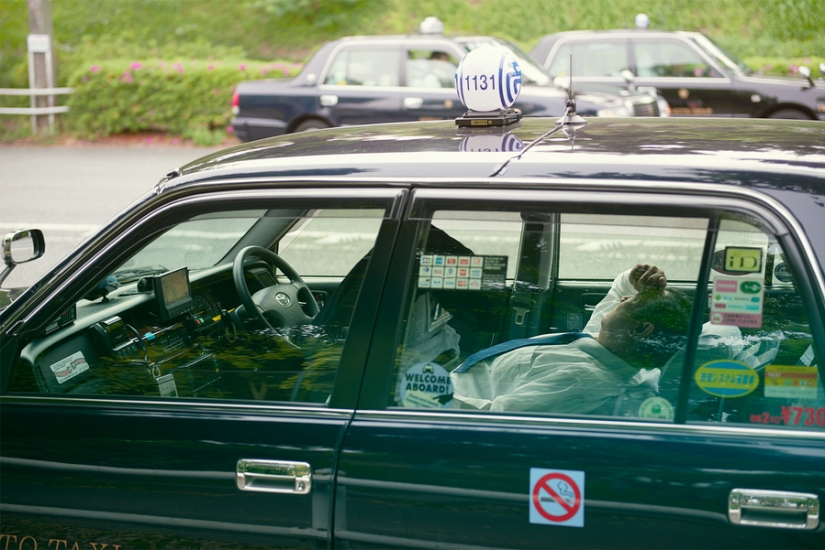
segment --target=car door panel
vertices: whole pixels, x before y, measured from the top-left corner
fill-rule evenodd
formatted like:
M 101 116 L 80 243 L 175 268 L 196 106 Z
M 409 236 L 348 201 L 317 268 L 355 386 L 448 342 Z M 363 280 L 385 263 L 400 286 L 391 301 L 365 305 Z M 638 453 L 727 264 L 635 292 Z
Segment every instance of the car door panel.
M 817 533 L 731 525 L 728 520 L 728 496 L 737 486 L 809 493 L 823 490 L 820 464 L 825 442 L 806 443 L 792 437 L 780 436 L 760 447 L 753 446 L 751 434 L 718 433 L 711 443 L 705 434 L 659 426 L 591 425 L 560 421 L 537 422 L 515 417 L 486 418 L 417 414 L 383 414 L 358 412 L 348 432 L 340 467 L 337 512 L 346 523 L 342 531 L 336 530 L 336 542 L 364 548 L 383 543 L 399 547 L 434 547 L 443 543 L 488 548 L 512 547 L 515 540 L 523 548 L 590 548 L 595 547 L 656 548 L 803 547 L 814 547 Z M 583 528 L 529 523 L 530 469 L 584 472 Z M 797 453 L 808 456 L 799 475 L 784 470 L 782 461 Z M 465 520 L 472 513 L 472 526 Z
M 4 532 L 33 537 L 43 546 L 48 538 L 73 539 L 85 538 L 129 548 L 139 539 L 158 549 L 173 541 L 192 546 L 215 545 L 246 545 L 308 547 L 325 544 L 328 534 L 328 511 L 335 445 L 350 416 L 346 411 L 305 411 L 234 407 L 202 407 L 198 413 L 158 404 L 128 407 L 91 402 L 80 407 L 4 404 L 3 514 Z M 240 491 L 235 481 L 238 459 L 249 459 L 307 462 L 313 470 L 311 494 Z M 29 445 L 31 426 L 39 426 L 40 446 Z M 50 461 L 38 459 L 48 451 Z M 32 532 L 31 522 L 39 526 Z
M 818 503 L 825 487 L 825 432 L 810 429 L 772 428 L 747 417 L 747 407 L 764 403 L 761 392 L 746 400 L 712 398 L 706 391 L 671 393 L 673 378 L 685 388 L 694 388 L 693 371 L 678 353 L 661 369 L 659 398 L 688 411 L 678 420 L 621 414 L 584 416 L 556 411 L 551 413 L 480 409 L 451 402 L 440 404 L 405 398 L 418 382 L 439 384 L 439 372 L 451 372 L 473 349 L 454 362 L 442 355 L 435 359 L 410 353 L 409 327 L 416 325 L 414 305 L 407 321 L 403 304 L 434 292 L 432 280 L 422 286 L 420 277 L 429 276 L 430 253 L 437 262 L 439 250 L 430 248 L 421 219 L 436 210 L 468 209 L 457 216 L 479 238 L 466 240 L 475 248 L 488 231 L 493 242 L 506 236 L 492 219 L 481 221 L 472 201 L 493 200 L 499 216 L 520 199 L 518 190 L 493 197 L 474 189 L 453 202 L 445 194 L 419 192 L 419 197 L 431 197 L 435 207 L 422 198 L 411 207 L 416 220 L 403 223 L 391 272 L 397 285 L 380 312 L 378 328 L 358 406 L 341 450 L 335 506 L 335 545 L 355 547 L 591 548 L 596 547 L 642 548 L 821 547 L 825 527 L 799 508 L 790 515 L 766 499 L 771 508 L 747 510 L 755 524 L 737 523 L 734 497 L 744 490 L 812 495 Z M 567 215 L 557 203 L 547 207 L 550 212 L 561 210 L 562 233 L 570 242 L 562 250 L 583 253 L 576 265 L 603 266 L 614 257 L 633 263 L 632 246 L 640 246 L 648 258 L 674 250 L 685 256 L 682 271 L 695 274 L 695 261 L 711 265 L 704 252 L 708 232 L 695 216 L 686 216 L 676 225 L 652 229 L 654 218 L 636 218 L 627 204 L 617 207 L 615 219 L 598 210 L 590 200 L 588 216 Z M 594 300 L 609 288 L 607 284 L 552 281 L 553 300 L 539 309 L 552 311 L 551 326 L 534 327 L 524 336 L 535 336 L 541 329 L 566 331 L 569 312 L 585 318 Z M 543 289 L 553 268 L 538 262 L 533 289 Z M 549 480 L 566 480 L 570 501 L 545 489 Z M 755 237 L 739 227 L 736 213 L 724 241 Z M 766 303 L 766 312 L 788 331 L 804 331 L 803 322 L 790 325 Z M 517 256 L 524 261 L 536 240 L 523 235 Z M 517 296 L 510 286 L 498 279 L 490 287 Z M 789 518 L 784 527 L 763 526 L 777 516 Z M 553 258 L 556 246 L 545 239 L 537 242 Z M 610 244 L 608 254 L 594 254 L 601 239 Z M 529 211 L 521 219 L 555 219 Z M 606 205 L 620 203 L 620 197 L 602 197 Z M 433 213 L 432 227 L 447 228 Z M 659 240 L 678 239 L 670 250 Z M 518 273 L 530 273 L 532 265 L 518 267 Z M 583 224 L 565 233 L 564 224 Z M 652 209 L 650 216 L 658 217 L 664 209 Z M 481 255 L 479 248 L 460 254 Z M 423 395 L 441 390 L 421 388 Z M 639 223 L 635 231 L 623 223 Z M 497 375 L 490 367 L 490 385 Z M 691 303 L 701 302 L 692 291 Z M 590 241 L 573 239 L 588 234 Z
M 312 328 L 300 341 L 295 333 L 290 348 L 301 354 L 301 369 L 269 363 L 272 357 L 258 353 L 257 343 L 283 350 L 283 338 L 278 331 L 261 329 L 246 333 L 231 321 L 226 300 L 220 315 L 168 321 L 195 331 L 205 321 L 225 328 L 198 335 L 163 337 L 163 329 L 131 329 L 136 348 L 144 350 L 145 357 L 134 359 L 130 346 L 108 355 L 91 343 L 79 350 L 77 343 L 99 336 L 97 317 L 127 320 L 147 305 L 134 286 L 101 302 L 83 301 L 73 322 L 30 343 L 17 358 L 19 334 L 3 340 L 2 361 L 14 366 L 8 391 L 1 401 L 3 422 L 0 496 L 3 533 L 45 548 L 51 539 L 126 548 L 284 547 L 301 548 L 328 547 L 331 535 L 331 502 L 337 449 L 354 408 L 375 320 L 375 313 L 397 229 L 396 219 L 406 190 L 356 192 L 328 189 L 322 198 L 299 191 L 279 195 L 269 218 L 291 220 L 300 212 L 290 236 L 297 245 L 294 260 L 322 262 L 321 266 L 353 266 L 342 285 L 325 286 L 333 296 L 333 313 L 323 312 L 329 324 Z M 222 218 L 234 222 L 230 197 L 223 196 L 218 216 L 202 225 L 221 238 Z M 70 370 L 80 365 L 71 383 L 66 376 L 37 386 L 30 373 Z M 119 382 L 140 371 L 150 383 L 108 390 L 108 372 Z M 182 347 L 200 350 L 197 363 L 176 365 Z M 146 225 L 160 232 L 158 219 L 147 217 L 130 230 L 147 234 Z M 161 373 L 175 378 L 175 391 L 159 394 Z M 224 266 L 207 269 L 208 276 L 233 284 Z M 209 382 L 200 387 L 186 378 L 195 368 Z M 273 198 L 265 193 L 255 197 L 255 215 Z M 334 225 L 318 226 L 315 222 L 328 219 L 347 225 L 336 234 Z M 187 208 L 204 207 L 213 203 L 189 198 Z M 249 286 L 249 268 L 261 271 L 261 261 L 247 263 L 245 277 Z M 329 236 L 348 239 L 345 252 Z M 193 214 L 188 210 L 174 213 L 177 222 Z M 121 259 L 125 253 L 114 246 L 110 253 Z M 111 311 L 140 304 L 113 317 Z M 203 291 L 216 285 L 214 281 L 197 288 Z M 149 367 L 157 382 L 153 393 Z M 338 336 L 341 323 L 347 339 Z M 370 289 L 357 298 L 362 285 Z M 233 393 L 241 381 L 244 392 Z M 315 207 L 305 219 L 308 205 Z

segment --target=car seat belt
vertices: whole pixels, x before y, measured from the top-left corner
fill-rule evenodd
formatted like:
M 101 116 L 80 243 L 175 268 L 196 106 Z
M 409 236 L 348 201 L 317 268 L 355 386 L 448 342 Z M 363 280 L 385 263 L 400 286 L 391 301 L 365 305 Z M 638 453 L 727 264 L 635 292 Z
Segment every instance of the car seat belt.
M 455 369 L 451 372 L 459 373 L 466 372 L 474 365 L 488 358 L 500 355 L 512 350 L 528 346 L 551 345 L 557 345 L 568 344 L 581 338 L 592 338 L 589 334 L 571 332 L 569 333 L 561 333 L 543 337 L 525 338 L 510 340 L 479 351 L 471 355 Z

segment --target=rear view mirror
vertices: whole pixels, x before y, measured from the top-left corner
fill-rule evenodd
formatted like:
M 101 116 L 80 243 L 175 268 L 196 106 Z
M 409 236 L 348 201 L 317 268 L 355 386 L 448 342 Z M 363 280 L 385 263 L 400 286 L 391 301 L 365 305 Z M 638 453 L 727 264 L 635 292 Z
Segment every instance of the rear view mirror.
M 35 229 L 23 230 L 10 233 L 5 236 L 2 243 L 2 255 L 6 268 L 0 275 L 0 285 L 14 267 L 19 264 L 35 260 L 41 257 L 45 251 L 45 242 L 42 231 Z

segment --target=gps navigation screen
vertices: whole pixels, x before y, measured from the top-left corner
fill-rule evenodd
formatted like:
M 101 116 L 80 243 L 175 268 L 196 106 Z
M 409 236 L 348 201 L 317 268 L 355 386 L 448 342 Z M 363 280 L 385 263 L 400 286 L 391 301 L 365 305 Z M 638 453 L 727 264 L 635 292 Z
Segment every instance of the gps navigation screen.
M 186 313 L 194 308 L 194 303 L 191 297 L 187 268 L 183 268 L 169 272 L 154 278 L 154 285 L 155 299 L 158 307 L 160 318 L 165 321 Z

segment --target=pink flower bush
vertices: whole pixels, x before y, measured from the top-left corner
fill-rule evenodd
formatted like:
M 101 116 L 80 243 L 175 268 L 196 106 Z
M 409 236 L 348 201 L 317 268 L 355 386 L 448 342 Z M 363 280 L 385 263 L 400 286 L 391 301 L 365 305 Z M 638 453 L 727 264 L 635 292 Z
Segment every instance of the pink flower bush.
M 96 73 L 100 71 L 101 69 L 101 67 L 96 65 L 92 65 L 90 68 L 90 72 L 92 73 Z
M 129 71 L 125 71 L 120 78 L 121 82 L 126 83 L 130 83 L 134 82 L 134 79 L 131 72 Z
M 246 69 L 246 64 L 243 64 L 243 63 L 239 65 L 239 70 L 241 71 L 245 71 Z
M 130 69 L 134 70 L 138 70 L 142 68 L 142 64 L 139 62 L 135 61 L 130 64 Z
M 184 70 L 182 65 L 180 63 L 177 63 L 173 64 L 173 68 L 180 74 L 183 74 Z

